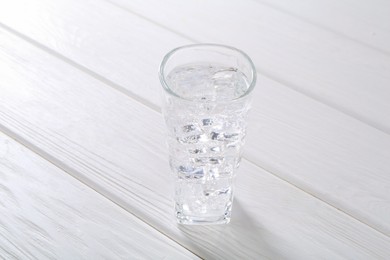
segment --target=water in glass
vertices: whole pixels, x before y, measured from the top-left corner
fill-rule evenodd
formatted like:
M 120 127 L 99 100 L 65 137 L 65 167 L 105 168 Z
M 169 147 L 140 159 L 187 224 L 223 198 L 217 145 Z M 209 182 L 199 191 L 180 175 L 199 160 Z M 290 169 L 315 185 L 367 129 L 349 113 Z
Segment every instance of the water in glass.
M 171 90 L 176 95 L 166 96 L 164 112 L 169 134 L 168 142 L 171 168 L 175 178 L 175 209 L 177 218 L 180 223 L 190 224 L 225 223 L 229 222 L 230 218 L 233 194 L 233 179 L 241 157 L 241 149 L 244 143 L 246 124 L 246 115 L 250 104 L 245 98 L 238 99 L 248 90 L 249 84 L 247 77 L 237 68 L 207 63 L 196 63 L 176 67 L 167 75 L 166 80 Z

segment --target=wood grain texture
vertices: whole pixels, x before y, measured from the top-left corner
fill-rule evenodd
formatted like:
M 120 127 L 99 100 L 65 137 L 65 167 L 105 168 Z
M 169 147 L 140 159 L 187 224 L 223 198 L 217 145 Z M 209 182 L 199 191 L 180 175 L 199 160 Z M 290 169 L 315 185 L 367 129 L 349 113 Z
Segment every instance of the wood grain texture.
M 197 259 L 197 257 L 185 249 L 91 189 L 0 132 L 0 259 L 141 259 Z
M 390 55 L 390 25 L 389 18 L 390 2 L 382 0 L 375 0 L 368 2 L 364 1 L 348 0 L 341 1 L 333 0 L 278 0 L 274 1 L 266 0 L 254 0 L 261 3 L 266 4 L 283 12 L 287 15 L 291 15 L 297 18 L 321 27 L 334 33 L 340 34 L 368 47 L 376 49 Z
M 249 116 L 252 124 L 248 129 L 248 145 L 244 153 L 244 157 L 278 176 L 365 223 L 390 236 L 390 174 L 390 136 L 356 120 L 296 93 L 292 90 L 288 90 L 276 82 L 264 78 L 262 89 L 257 91 L 262 93 Z
M 179 36 L 167 37 L 167 30 L 159 28 L 152 24 L 136 17 L 131 17 L 127 12 L 102 1 L 95 2 L 78 1 L 74 0 L 66 1 L 30 1 L 20 0 L 9 2 L 0 9 L 0 23 L 10 27 L 33 40 L 42 47 L 56 52 L 62 56 L 66 61 L 92 75 L 114 88 L 134 98 L 139 99 L 146 104 L 158 110 L 156 104 L 161 104 L 158 89 L 159 84 L 157 76 L 157 69 L 162 58 L 166 53 L 177 46 L 191 43 L 190 41 Z
M 201 42 L 217 42 L 235 46 L 246 51 L 253 60 L 259 72 L 291 88 L 388 133 L 390 133 L 390 86 L 390 56 L 359 44 L 338 34 L 335 34 L 272 8 L 250 0 L 226 2 L 222 0 L 208 1 L 187 1 L 181 4 L 174 0 L 161 2 L 156 0 L 141 1 L 109 0 L 109 1 L 156 22 L 184 35 Z M 386 21 L 390 24 L 390 16 L 386 15 Z M 390 41 L 385 42 L 390 46 Z
M 153 87 L 158 85 L 156 77 L 143 77 L 145 72 L 155 72 L 161 58 L 166 52 L 175 47 L 195 41 L 224 43 L 243 49 L 251 56 L 260 72 L 302 93 L 390 134 L 390 93 L 389 86 L 390 56 L 358 44 L 351 40 L 318 27 L 272 8 L 250 0 L 226 2 L 221 0 L 209 1 L 188 1 L 184 4 L 173 0 L 162 2 L 154 0 L 138 1 L 113 0 L 105 4 L 100 1 L 96 4 L 80 1 L 16 0 L 6 4 L 0 11 L 0 22 L 10 27 L 107 79 L 125 88 L 125 92 L 134 94 L 141 97 L 151 105 L 160 103 Z M 128 77 L 129 68 L 133 69 L 141 77 Z M 178 33 L 186 38 L 171 35 L 168 30 Z M 114 5 L 128 9 L 127 14 L 124 10 L 118 10 Z M 152 22 L 143 21 L 139 16 L 144 17 Z M 138 66 L 148 68 L 143 72 Z M 390 19 L 389 15 L 381 19 Z M 156 26 L 161 23 L 164 28 Z M 87 16 L 83 10 L 88 10 Z
M 386 234 L 390 235 L 390 213 L 389 209 L 390 193 L 388 193 L 390 165 L 387 161 L 389 154 L 389 137 L 384 134 L 330 108 L 322 105 L 266 77 L 259 75 L 258 89 L 255 93 L 255 102 L 251 118 L 250 133 L 245 157 L 275 174 Z M 20 14 L 31 22 L 21 22 L 17 15 L 8 15 L 3 10 L 2 15 L 3 20 L 41 44 L 67 57 L 66 61 L 125 94 L 132 97 L 158 111 L 160 85 L 155 74 L 159 62 L 164 52 L 176 45 L 190 43 L 185 39 L 110 4 L 89 5 L 84 2 L 68 2 L 37 1 L 41 4 L 26 3 L 27 10 Z M 153 9 L 146 10 L 148 5 L 132 1 L 126 5 L 135 5 L 134 10 L 153 17 L 166 24 L 173 27 L 182 25 L 170 24 L 182 17 L 185 28 L 192 28 L 191 33 L 205 39 L 216 39 L 225 35 L 231 35 L 225 31 L 212 34 L 211 30 L 198 30 L 193 20 L 178 14 L 170 14 L 170 10 L 160 9 L 171 15 L 171 20 L 165 20 Z M 371 50 L 355 45 L 340 37 L 332 38 L 329 33 L 320 34 L 329 40 L 322 43 L 310 38 L 310 44 L 314 41 L 319 45 L 335 44 L 344 50 L 348 45 L 354 51 L 363 48 L 363 52 L 355 53 L 358 60 L 366 55 L 377 61 L 381 59 Z M 184 14 L 192 10 L 199 18 L 199 23 L 210 21 L 210 13 L 206 10 L 201 12 L 202 4 L 189 1 L 186 5 L 180 6 Z M 274 10 L 267 14 L 257 16 L 266 27 L 266 21 L 274 21 L 271 26 L 285 26 L 279 20 L 282 16 Z M 374 83 L 372 91 L 367 90 L 361 101 L 371 100 L 379 104 L 376 99 L 387 99 L 385 94 L 377 90 Z M 306 24 L 287 17 L 288 22 L 300 29 L 309 38 L 312 31 L 318 34 L 317 30 Z M 339 73 L 364 77 L 369 74 L 358 71 L 356 63 L 349 72 L 340 68 Z M 388 124 L 388 102 L 380 108 L 370 105 L 370 110 L 378 108 L 384 114 L 382 122 Z M 257 2 L 252 9 L 244 19 L 255 19 L 253 15 L 260 11 Z M 292 53 L 305 53 L 298 44 Z M 322 64 L 329 70 L 336 69 L 329 62 Z M 254 57 L 260 52 L 248 45 Z M 261 26 L 262 30 L 254 30 L 251 32 L 271 32 Z M 309 69 L 313 72 L 321 74 L 321 70 Z M 349 93 L 356 94 L 356 89 L 350 89 Z M 87 17 L 81 10 L 89 10 Z M 238 27 L 232 26 L 232 32 L 236 32 Z M 244 14 L 245 5 L 239 5 Z M 344 92 L 345 87 L 335 84 Z M 12 5 L 10 4 L 8 13 L 12 13 Z M 222 8 L 232 8 L 230 3 Z M 272 52 L 274 48 L 268 47 L 267 51 Z M 246 41 L 247 37 L 235 40 Z M 325 56 L 326 51 L 317 53 Z M 257 26 L 249 22 L 247 26 Z M 322 91 L 330 90 L 323 86 Z M 217 22 L 215 29 L 221 27 Z M 335 76 L 335 80 L 344 79 Z M 384 83 L 389 81 L 381 77 Z M 220 19 L 227 19 L 224 14 Z M 289 69 L 296 69 L 295 65 Z M 359 83 L 356 88 L 361 89 Z
M 0 125 L 1 129 L 35 151 L 50 159 L 57 165 L 159 230 L 204 258 L 239 259 L 279 258 L 286 259 L 320 258 L 339 259 L 349 258 L 356 259 L 386 259 L 390 254 L 390 238 L 361 223 L 272 175 L 245 160 L 240 168 L 232 223 L 227 226 L 184 227 L 175 225 L 172 214 L 171 184 L 165 150 L 162 118 L 158 113 L 107 87 L 102 83 L 16 37 L 2 31 L 0 43 L 0 69 L 3 73 L 0 89 Z

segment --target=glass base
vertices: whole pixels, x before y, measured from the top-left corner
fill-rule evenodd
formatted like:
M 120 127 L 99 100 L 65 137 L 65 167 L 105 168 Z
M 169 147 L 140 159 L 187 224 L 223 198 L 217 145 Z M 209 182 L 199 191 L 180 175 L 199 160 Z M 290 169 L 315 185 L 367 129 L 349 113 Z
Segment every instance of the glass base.
M 221 178 L 219 179 L 210 180 L 202 179 L 188 180 L 178 179 L 175 184 L 175 211 L 178 224 L 195 225 L 220 224 L 227 224 L 230 220 L 233 197 L 233 178 Z
M 230 221 L 230 213 L 229 216 L 211 217 L 203 217 L 183 216 L 177 216 L 177 222 L 178 224 L 189 225 L 209 225 L 228 224 Z
M 190 225 L 206 225 L 225 224 L 229 224 L 231 217 L 231 210 L 232 202 L 230 198 L 223 207 L 219 208 L 210 208 L 210 205 L 207 205 L 207 203 L 201 205 L 203 209 L 202 211 L 188 211 L 188 203 L 184 204 L 176 203 L 176 219 L 179 224 Z

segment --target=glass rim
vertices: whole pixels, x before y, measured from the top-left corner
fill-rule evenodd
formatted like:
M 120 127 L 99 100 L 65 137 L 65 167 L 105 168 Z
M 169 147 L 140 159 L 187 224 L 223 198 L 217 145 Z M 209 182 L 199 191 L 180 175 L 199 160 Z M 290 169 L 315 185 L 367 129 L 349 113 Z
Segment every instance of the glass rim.
M 252 79 L 247 90 L 241 96 L 231 99 L 226 102 L 229 102 L 239 100 L 249 95 L 253 90 L 257 80 L 257 72 L 254 64 L 249 56 L 244 52 L 237 48 L 221 44 L 207 43 L 203 43 L 199 44 L 191 44 L 178 47 L 173 49 L 165 55 L 159 67 L 158 73 L 160 82 L 165 90 L 170 94 L 180 99 L 193 102 L 211 102 L 209 101 L 205 101 L 193 100 L 185 98 L 177 94 L 171 89 L 166 81 L 164 74 L 165 70 L 165 65 L 174 54 L 181 50 L 188 49 L 196 47 L 217 47 L 237 52 L 241 55 L 248 61 L 251 68 L 252 75 Z

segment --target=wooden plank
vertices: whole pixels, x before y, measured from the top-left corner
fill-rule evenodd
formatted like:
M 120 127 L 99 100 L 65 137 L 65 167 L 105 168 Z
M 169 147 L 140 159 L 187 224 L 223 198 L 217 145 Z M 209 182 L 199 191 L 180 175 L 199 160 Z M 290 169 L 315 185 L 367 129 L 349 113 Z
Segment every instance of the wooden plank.
M 143 1 L 112 0 L 113 4 L 126 8 L 128 12 L 103 3 L 87 3 L 83 1 L 15 0 L 0 8 L 0 18 L 1 22 L 86 68 L 97 73 L 111 84 L 130 95 L 140 98 L 155 108 L 160 101 L 154 87 L 159 85 L 154 73 L 163 54 L 177 46 L 189 43 L 193 40 L 204 42 L 217 42 L 231 45 L 241 48 L 251 56 L 260 72 L 302 93 L 390 134 L 390 93 L 389 86 L 390 56 L 358 44 L 351 40 L 312 25 L 284 13 L 250 0 L 225 2 L 221 0 L 209 1 L 188 1 L 184 4 L 171 0 L 162 2 L 153 0 Z M 139 77 L 128 77 L 130 69 L 136 72 Z M 185 38 L 169 34 L 167 29 L 185 36 Z M 140 19 L 141 16 L 153 21 L 149 23 Z M 166 28 L 156 27 L 156 23 L 162 24 Z M 143 71 L 138 68 L 142 66 L 148 70 Z M 135 60 L 138 66 L 132 65 Z
M 144 223 L 115 204 L 24 147 L 0 132 L 0 259 L 112 259 L 125 258 L 160 259 L 164 258 L 197 259 L 196 256 Z
M 187 35 L 200 42 L 218 42 L 238 47 L 246 51 L 253 60 L 259 72 L 287 86 L 364 122 L 390 134 L 390 90 L 389 86 L 390 56 L 359 44 L 354 41 L 328 31 L 269 7 L 250 0 L 226 2 L 222 0 L 208 1 L 198 1 L 194 0 L 179 4 L 174 0 L 164 1 L 152 0 L 144 1 L 108 0 L 117 5 L 125 8 L 132 13 L 136 13 L 183 35 Z M 390 16 L 386 16 L 386 21 L 390 24 Z M 390 40 L 385 43 L 390 47 Z M 386 4 L 377 8 L 388 6 Z
M 250 121 L 253 125 L 248 130 L 248 145 L 244 154 L 246 158 L 267 170 L 349 214 L 380 231 L 390 235 L 390 194 L 389 190 L 390 184 L 390 136 L 328 107 L 284 87 L 273 81 L 264 79 L 260 97 L 254 106 L 250 115 Z
M 341 34 L 360 43 L 390 55 L 390 17 L 389 19 L 390 1 L 376 0 L 368 2 L 364 1 L 348 0 L 341 1 L 333 0 L 318 0 L 314 1 L 308 0 L 295 0 L 291 1 L 279 0 L 275 1 L 265 0 L 255 0 L 277 9 L 289 15 L 292 15 L 298 18 L 335 33 Z
M 68 62 L 93 75 L 100 80 L 134 98 L 139 98 L 146 104 L 156 109 L 160 101 L 158 89 L 159 84 L 157 76 L 157 71 L 160 61 L 167 52 L 179 45 L 189 44 L 191 42 L 178 36 L 174 37 L 166 37 L 167 31 L 136 17 L 129 17 L 128 13 L 109 4 L 99 1 L 99 4 L 91 2 L 71 0 L 67 1 L 31 1 L 18 0 L 6 3 L 0 10 L 0 23 L 9 26 L 49 49 L 63 55 Z
M 333 110 L 315 102 L 266 77 L 259 75 L 258 90 L 255 94 L 255 102 L 252 116 L 252 133 L 265 133 L 260 136 L 248 135 L 248 146 L 245 157 L 276 175 L 311 193 L 386 234 L 390 234 L 388 203 L 390 194 L 387 190 L 389 165 L 384 158 L 388 155 L 389 138 L 385 135 Z M 7 15 L 3 12 L 2 17 L 19 30 L 39 42 L 46 45 L 40 48 L 51 48 L 69 58 L 63 58 L 69 63 L 87 72 L 99 80 L 153 108 L 158 111 L 160 85 L 155 74 L 160 58 L 170 47 L 190 42 L 183 38 L 155 25 L 108 4 L 89 5 L 84 2 L 61 2 L 43 1 L 35 4 L 26 3 L 26 11 L 21 13 L 29 22 L 18 23 L 18 14 Z M 368 91 L 367 99 L 385 98 L 382 92 Z M 200 14 L 194 3 L 189 0 L 188 5 L 193 7 L 195 14 L 201 17 L 208 14 Z M 187 23 L 188 29 L 194 26 L 192 19 L 185 18 L 183 23 Z M 194 29 L 194 34 L 205 34 L 209 30 L 198 31 Z M 172 14 L 167 10 L 171 17 L 181 17 L 181 14 Z M 187 5 L 179 7 L 189 13 Z M 12 13 L 12 3 L 8 7 L 8 13 Z M 389 113 L 390 109 L 383 108 L 382 113 Z M 79 10 L 89 10 L 87 15 Z M 154 17 L 161 18 L 158 14 L 152 13 Z M 388 123 L 386 115 L 382 122 Z M 359 75 L 357 71 L 349 75 Z M 258 8 L 253 8 L 254 12 L 258 12 Z M 279 123 L 275 125 L 275 117 Z M 303 22 L 296 25 L 303 26 Z M 279 101 L 283 99 L 284 105 Z M 229 8 L 230 3 L 224 8 Z
M 163 121 L 160 114 L 107 87 L 102 83 L 23 41 L 2 31 L 0 41 L 0 70 L 2 74 L 0 104 L 0 127 L 5 132 L 42 155 L 165 234 L 204 258 L 230 258 L 243 259 L 274 258 L 291 259 L 316 258 L 341 259 L 345 258 L 362 259 L 372 258 L 383 259 L 390 255 L 390 238 L 382 234 L 261 169 L 245 160 L 240 168 L 232 223 L 226 226 L 209 226 L 187 227 L 179 226 L 172 220 L 171 183 L 164 145 Z

